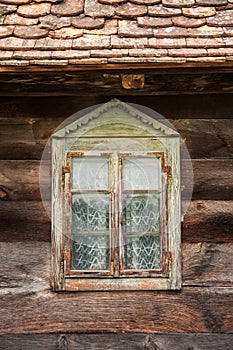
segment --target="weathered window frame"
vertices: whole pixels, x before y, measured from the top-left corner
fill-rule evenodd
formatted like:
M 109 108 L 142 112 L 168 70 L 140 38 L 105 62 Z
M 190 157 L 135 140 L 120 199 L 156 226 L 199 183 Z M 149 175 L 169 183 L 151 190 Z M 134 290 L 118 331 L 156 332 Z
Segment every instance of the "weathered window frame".
M 181 218 L 180 209 L 180 140 L 179 135 L 175 131 L 163 126 L 160 122 L 154 120 L 137 111 L 136 118 L 143 121 L 143 134 L 137 138 L 155 144 L 144 152 L 134 150 L 127 152 L 123 149 L 118 150 L 109 148 L 104 151 L 85 150 L 85 146 L 71 150 L 66 138 L 70 129 L 72 141 L 80 138 L 81 144 L 84 140 L 76 130 L 87 124 L 86 120 L 93 120 L 93 115 L 81 118 L 81 122 L 77 121 L 52 136 L 52 175 L 53 179 L 52 186 L 53 190 L 52 211 L 52 257 L 53 279 L 53 290 L 77 291 L 82 290 L 130 290 L 181 289 L 181 283 L 180 225 Z M 161 164 L 161 174 L 163 181 L 163 188 L 162 193 L 166 193 L 166 198 L 162 198 L 166 205 L 166 209 L 161 218 L 161 226 L 164 231 L 162 247 L 163 252 L 162 261 L 162 267 L 160 271 L 126 271 L 123 275 L 122 262 L 122 253 L 116 253 L 120 259 L 114 258 L 107 273 L 100 271 L 95 272 L 91 271 L 83 272 L 75 271 L 70 268 L 70 224 L 71 220 L 70 205 L 71 192 L 70 183 L 70 160 L 72 156 L 84 156 L 86 151 L 91 155 L 102 156 L 113 153 L 118 154 L 119 160 L 117 160 L 120 169 L 123 157 L 146 156 L 159 157 Z M 110 104 L 110 111 L 112 106 L 128 111 L 128 107 L 118 101 Z M 153 138 L 145 136 L 145 124 L 149 124 L 148 129 L 153 132 Z M 121 139 L 121 135 L 113 134 L 114 139 Z M 118 216 L 118 210 L 112 209 L 113 214 Z M 129 108 L 131 118 L 135 111 Z M 111 135 L 103 136 L 103 138 L 111 139 Z M 115 222 L 120 222 L 119 218 L 114 218 Z M 158 141 L 162 146 L 157 149 Z M 131 134 L 127 137 L 130 141 Z M 103 113 L 107 112 L 105 107 Z M 89 135 L 87 140 L 91 140 Z M 120 176 L 119 172 L 115 176 Z M 112 169 L 113 173 L 117 170 Z
M 147 277 L 168 276 L 168 272 L 171 254 L 167 249 L 167 234 L 166 230 L 167 210 L 167 199 L 162 198 L 166 196 L 167 180 L 170 175 L 170 168 L 165 165 L 164 152 L 130 152 L 121 153 L 113 152 L 104 152 L 104 155 L 99 152 L 93 152 L 86 154 L 86 152 L 75 152 L 67 152 L 66 157 L 66 163 L 65 168 L 63 168 L 65 199 L 66 225 L 65 255 L 64 256 L 64 273 L 66 278 L 74 276 L 78 278 L 83 277 L 120 277 L 118 276 L 127 277 L 133 276 L 138 277 Z M 123 222 L 123 188 L 122 190 L 123 178 L 122 164 L 124 158 L 141 158 L 139 157 L 148 158 L 154 157 L 160 160 L 161 170 L 161 191 L 143 190 L 124 190 L 124 193 L 151 193 L 155 192 L 161 194 L 160 207 L 160 224 L 161 230 L 160 234 L 161 260 L 161 269 L 147 270 L 124 269 L 123 258 L 124 253 Z M 72 194 L 77 193 L 95 194 L 100 192 L 103 194 L 108 194 L 110 198 L 110 216 L 109 221 L 110 225 L 109 230 L 110 240 L 110 263 L 109 270 L 76 270 L 71 268 L 71 246 L 72 242 L 71 231 L 71 213 L 69 213 L 71 209 L 71 201 Z M 72 158 L 104 157 L 108 157 L 109 161 L 110 179 L 109 190 L 85 190 L 79 191 L 71 187 L 71 162 Z M 165 206 L 166 211 L 161 208 Z

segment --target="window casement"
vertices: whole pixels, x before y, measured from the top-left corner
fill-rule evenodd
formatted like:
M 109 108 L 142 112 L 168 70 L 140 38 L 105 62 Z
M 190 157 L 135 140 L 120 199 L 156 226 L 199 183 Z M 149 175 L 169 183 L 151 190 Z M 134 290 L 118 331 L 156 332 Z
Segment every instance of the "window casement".
M 53 156 L 53 211 L 52 224 L 54 283 L 54 290 L 136 290 L 177 289 L 181 288 L 180 267 L 180 207 L 179 174 L 179 139 L 173 130 L 167 136 L 161 133 L 160 122 L 153 130 L 153 139 L 144 133 L 135 139 L 130 131 L 128 137 L 109 132 L 105 109 L 103 110 L 104 120 L 102 127 L 103 136 L 99 137 L 100 124 L 97 123 L 98 138 L 92 124 L 89 130 L 86 126 L 84 135 L 76 133 L 77 129 L 72 122 L 71 133 L 58 133 L 52 138 Z M 120 117 L 123 103 L 114 101 L 106 114 L 111 119 L 111 110 L 117 108 Z M 91 129 L 91 136 L 87 133 Z M 137 129 L 140 130 L 140 122 Z
M 65 275 L 85 277 L 108 276 L 116 277 L 123 276 L 167 276 L 169 267 L 170 255 L 167 249 L 167 234 L 166 229 L 167 207 L 166 192 L 169 167 L 164 166 L 164 154 L 159 152 L 148 152 L 144 154 L 138 152 L 124 153 L 110 152 L 85 154 L 85 152 L 68 152 L 66 156 L 65 179 L 66 219 L 65 268 Z

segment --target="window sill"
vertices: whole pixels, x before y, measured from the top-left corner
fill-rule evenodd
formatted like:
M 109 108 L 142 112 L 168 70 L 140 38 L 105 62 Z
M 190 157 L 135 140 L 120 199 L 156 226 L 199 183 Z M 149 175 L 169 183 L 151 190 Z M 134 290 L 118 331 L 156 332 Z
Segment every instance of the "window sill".
M 112 278 L 98 279 L 94 278 L 82 279 L 78 279 L 66 278 L 64 281 L 63 290 L 70 291 L 124 291 L 133 290 L 137 291 L 148 290 L 177 290 L 181 289 L 181 281 L 175 281 L 170 278 L 137 278 Z

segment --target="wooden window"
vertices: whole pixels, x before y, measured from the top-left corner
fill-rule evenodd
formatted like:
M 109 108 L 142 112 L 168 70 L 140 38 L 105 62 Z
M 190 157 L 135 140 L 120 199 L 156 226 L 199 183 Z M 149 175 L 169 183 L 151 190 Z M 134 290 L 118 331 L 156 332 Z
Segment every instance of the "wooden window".
M 65 276 L 85 277 L 112 276 L 116 277 L 123 276 L 166 276 L 168 271 L 170 254 L 167 250 L 167 241 L 166 222 L 167 212 L 166 187 L 169 168 L 164 165 L 164 154 L 155 152 L 149 153 L 107 153 L 103 155 L 99 153 L 85 154 L 85 152 L 68 152 L 66 158 L 66 176 L 64 185 L 66 202 L 66 227 L 67 237 L 65 245 Z
M 67 127 L 65 133 L 55 134 L 52 140 L 53 150 L 53 207 L 52 228 L 54 283 L 54 290 L 131 290 L 176 289 L 181 288 L 180 267 L 180 211 L 179 168 L 179 139 L 176 134 L 168 135 L 168 139 L 160 134 L 155 138 L 147 138 L 143 129 L 143 136 L 137 137 L 137 142 L 130 136 L 117 139 L 115 134 L 105 137 L 97 138 L 88 135 L 85 127 L 85 137 L 71 133 L 71 137 L 66 139 Z M 109 128 L 104 115 L 104 128 L 108 132 Z M 99 126 L 97 122 L 97 131 L 99 136 Z M 116 126 L 119 127 L 119 119 Z

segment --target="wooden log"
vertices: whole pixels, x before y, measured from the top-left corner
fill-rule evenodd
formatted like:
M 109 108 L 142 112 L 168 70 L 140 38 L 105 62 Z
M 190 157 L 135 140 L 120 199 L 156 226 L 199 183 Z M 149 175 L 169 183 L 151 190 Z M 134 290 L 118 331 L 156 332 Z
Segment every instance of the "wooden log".
M 4 294 L 11 290 L 15 290 L 17 295 L 17 289 L 21 292 L 34 292 L 38 293 L 43 290 L 44 291 L 50 287 L 50 243 L 46 242 L 25 242 L 2 243 L 0 248 L 2 263 L 0 271 L 0 283 L 1 293 Z
M 222 288 L 184 287 L 181 292 L 158 292 L 154 291 L 148 292 L 79 292 L 75 293 L 67 292 L 59 293 L 53 292 L 49 289 L 43 290 L 43 282 L 38 278 L 37 285 L 42 284 L 39 292 L 32 288 L 22 289 L 12 288 L 1 292 L 0 304 L 2 312 L 0 316 L 1 334 L 8 333 L 57 333 L 61 332 L 94 333 L 139 332 L 173 332 L 232 333 L 233 329 L 232 288 Z M 25 274 L 25 281 L 29 278 Z
M 200 119 L 190 120 L 186 119 L 184 120 L 174 120 L 173 123 L 177 130 L 185 141 L 186 145 L 191 156 L 191 158 L 231 158 L 233 154 L 233 119 L 229 119 L 205 120 Z
M 183 242 L 201 242 L 206 241 L 213 242 L 217 241 L 222 242 L 231 242 L 233 238 L 232 234 L 233 228 L 233 201 L 213 201 L 209 200 L 205 201 L 200 200 L 191 202 L 190 206 L 184 218 L 182 225 L 182 238 Z
M 205 201 L 201 200 L 191 202 L 190 206 L 184 218 L 182 225 L 182 238 L 183 242 L 233 242 L 233 238 L 232 234 L 233 228 L 233 201 Z M 20 241 L 24 240 L 33 241 L 50 241 L 50 220 L 41 201 L 0 201 L 0 210 L 1 214 L 0 229 L 1 230 L 0 241 Z M 45 202 L 48 212 L 50 211 L 50 202 Z
M 0 139 L 2 143 L 18 143 L 22 142 L 34 144 L 32 143 L 38 143 L 42 142 L 44 145 L 48 140 L 48 139 L 55 129 L 63 122 L 64 118 L 39 118 L 37 119 L 28 117 L 30 118 L 0 118 Z
M 42 290 L 46 290 L 50 288 L 50 282 L 51 278 L 50 265 L 51 247 L 49 242 L 25 242 L 2 242 L 0 249 L 2 263 L 0 277 L 0 286 L 5 295 L 13 288 L 17 288 L 19 293 L 30 291 L 38 293 Z M 182 264 L 183 286 L 188 287 L 194 286 L 213 287 L 233 287 L 233 262 L 230 258 L 233 247 L 233 243 L 184 243 L 182 246 Z
M 0 118 L 0 147 L 0 159 L 40 159 L 44 148 L 47 142 L 49 137 L 61 122 L 64 118 L 40 118 L 36 119 L 28 118 L 19 118 L 15 120 L 11 118 Z M 233 119 L 180 119 L 171 121 L 185 141 L 191 157 L 196 159 L 207 158 L 217 159 L 222 158 L 232 158 L 233 152 Z
M 169 349 L 178 350 L 185 350 L 189 349 L 196 350 L 217 350 L 221 349 L 228 350 L 232 350 L 233 334 L 199 334 L 183 334 L 177 333 L 173 334 L 165 333 L 158 334 L 152 333 L 132 333 L 110 334 L 71 334 L 64 333 L 60 334 L 17 334 L 0 335 L 0 342 L 3 349 L 20 350 L 18 349 L 31 350 L 40 350 L 44 349 L 49 350 L 78 350 L 76 349 L 88 350 L 92 349 L 99 350 L 103 350 L 103 343 L 105 348 L 105 349 L 118 350 L 144 350 L 148 349 L 165 350 Z
M 0 193 L 0 199 L 11 200 L 40 200 L 41 198 L 40 191 L 43 191 L 44 199 L 50 200 L 50 167 L 49 162 L 43 162 L 41 170 L 40 168 L 41 162 L 34 160 L 27 161 L 19 160 L 0 160 L 0 190 L 2 190 L 2 197 Z M 223 160 L 208 159 L 204 160 L 192 160 L 194 179 L 194 185 L 192 198 L 195 199 L 231 200 L 233 191 L 233 160 L 231 159 Z M 186 161 L 184 160 L 182 170 L 182 183 L 186 185 L 183 189 L 184 198 L 188 196 L 192 190 Z
M 134 90 L 131 94 L 138 95 L 177 95 L 177 93 L 183 94 L 218 93 L 232 93 L 232 66 L 228 72 L 198 72 L 196 67 L 195 73 L 184 71 L 180 72 L 176 70 L 172 72 L 166 69 L 158 71 L 153 70 L 151 66 L 149 72 L 145 70 L 132 71 L 132 64 L 128 67 L 119 71 L 115 70 L 98 72 L 94 71 L 88 72 L 67 72 L 63 71 L 45 72 L 40 73 L 36 72 L 32 73 L 28 72 L 1 73 L 1 79 L 0 92 L 2 96 L 27 95 L 58 95 L 62 96 L 67 95 L 71 96 L 88 95 L 97 94 L 107 96 L 113 96 L 126 95 L 129 93 L 121 87 L 121 74 L 145 74 L 145 83 L 143 88 Z
M 80 98 L 67 96 L 63 97 L 59 96 L 50 96 L 44 97 L 40 96 L 30 97 L 16 97 L 4 97 L 0 96 L 0 118 L 15 118 L 13 119 L 28 118 L 33 120 L 37 120 L 39 118 L 61 118 L 65 119 L 78 111 L 100 103 L 108 102 L 112 98 L 94 95 L 91 97 L 80 96 Z M 228 109 L 228 113 L 226 109 L 224 115 L 230 114 L 230 109 Z M 221 103 L 222 100 L 218 102 Z M 218 107 L 216 106 L 216 107 L 218 111 Z
M 43 199 L 50 200 L 51 198 L 51 182 L 50 167 L 49 162 L 43 162 L 31 160 L 32 161 L 10 160 L 0 160 L 0 189 L 6 193 L 5 200 L 18 200 L 41 200 L 41 191 L 44 195 Z M 43 168 L 40 172 L 40 167 L 41 165 Z
M 11 142 L 7 142 L 3 143 L 0 143 L 0 159 L 7 159 L 11 160 L 15 159 L 24 160 L 32 160 L 37 159 L 37 160 L 41 159 L 45 146 L 45 144 L 37 142 L 33 142 L 29 143 L 25 142 L 21 142 L 15 143 L 16 142 L 9 143 Z
M 1 214 L 0 227 L 0 241 L 19 241 L 23 240 L 28 241 L 43 241 L 50 242 L 50 219 L 47 214 L 42 203 L 38 201 L 0 201 L 0 210 Z M 51 203 L 47 203 L 48 206 Z
M 118 96 L 119 99 L 125 102 L 134 103 L 147 107 L 159 113 L 166 118 L 177 119 L 214 119 L 223 118 L 225 119 L 232 118 L 233 113 L 232 94 L 204 95 L 199 95 L 153 96 L 145 95 L 134 96 L 128 93 L 127 96 Z M 6 97 L 0 97 L 0 118 L 29 118 L 33 119 L 44 118 L 61 118 L 65 119 L 78 111 L 97 104 L 108 102 L 112 96 L 95 95 L 90 96 L 79 96 L 79 99 L 75 96 L 50 96 L 44 97 L 40 96 L 34 97 Z
M 220 200 L 231 200 L 233 191 L 233 163 L 232 159 L 192 159 L 193 175 L 193 188 L 192 187 L 190 181 L 190 176 L 186 161 L 182 161 L 182 168 L 181 173 L 183 188 L 183 197 L 187 197 L 193 189 L 192 198 L 194 200 L 205 199 Z
M 1 294 L 0 307 L 5 312 L 0 315 L 0 333 L 18 333 L 63 332 L 91 333 L 110 332 L 210 332 L 232 333 L 233 328 L 232 292 L 233 276 L 232 261 L 229 257 L 233 244 L 189 244 L 183 245 L 183 274 L 184 286 L 181 292 L 170 291 L 162 292 L 126 292 L 116 293 L 110 292 L 100 293 L 56 293 L 51 291 L 50 258 L 50 243 L 28 242 L 2 243 L 0 247 L 1 264 L 0 279 Z M 232 288 L 222 288 L 224 284 Z
M 220 243 L 216 244 L 210 243 L 195 243 L 197 244 L 184 243 L 182 246 L 182 253 L 183 275 L 183 285 L 188 286 L 233 286 L 233 263 L 231 257 L 233 247 L 233 243 Z

